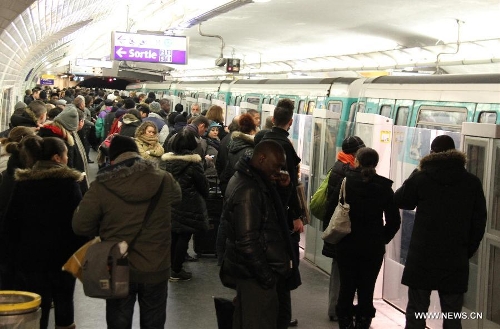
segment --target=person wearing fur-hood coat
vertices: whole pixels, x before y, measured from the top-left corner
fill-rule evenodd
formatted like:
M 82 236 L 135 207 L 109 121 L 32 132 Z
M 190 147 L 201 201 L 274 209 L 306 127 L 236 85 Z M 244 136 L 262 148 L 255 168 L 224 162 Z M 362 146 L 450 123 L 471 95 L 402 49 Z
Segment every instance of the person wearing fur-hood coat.
M 36 135 L 23 140 L 23 147 L 36 162 L 31 169 L 16 169 L 15 176 L 16 182 L 11 199 L 5 214 L 5 227 L 8 249 L 15 275 L 13 290 L 24 290 L 39 294 L 42 298 L 41 305 L 42 313 L 39 328 L 47 329 L 52 299 L 55 303 L 55 327 L 74 328 L 73 296 L 76 279 L 70 274 L 61 270 L 62 266 L 73 253 L 86 242 L 86 238 L 76 236 L 73 232 L 71 222 L 72 216 L 82 197 L 79 184 L 83 177 L 81 173 L 67 167 L 67 149 L 62 139 L 51 137 L 42 139 Z
M 172 207 L 172 273 L 171 280 L 187 280 L 191 279 L 191 274 L 183 270 L 183 264 L 188 248 L 188 244 L 192 234 L 198 231 L 208 231 L 208 216 L 205 200 L 208 196 L 209 190 L 209 184 L 204 172 L 200 155 L 193 153 L 197 146 L 197 142 L 193 132 L 185 129 L 174 136 L 172 143 L 172 148 L 175 153 L 166 153 L 161 157 L 165 164 L 165 169 L 172 174 L 181 187 L 182 195 L 182 202 Z
M 441 312 L 462 312 L 463 294 L 468 290 L 469 260 L 477 250 L 484 235 L 487 214 L 485 197 L 480 179 L 465 169 L 466 155 L 455 149 L 453 139 L 446 135 L 440 135 L 431 143 L 431 153 L 421 159 L 419 166 L 395 193 L 394 197 L 395 203 L 399 208 L 410 210 L 417 209 L 407 257 L 401 283 L 409 287 L 409 298 L 406 315 L 408 328 L 425 328 L 425 319 L 415 319 L 415 312 L 427 312 L 424 300 L 428 300 L 432 290 L 438 290 L 442 304 L 448 307 Z M 453 318 L 445 321 L 456 322 Z

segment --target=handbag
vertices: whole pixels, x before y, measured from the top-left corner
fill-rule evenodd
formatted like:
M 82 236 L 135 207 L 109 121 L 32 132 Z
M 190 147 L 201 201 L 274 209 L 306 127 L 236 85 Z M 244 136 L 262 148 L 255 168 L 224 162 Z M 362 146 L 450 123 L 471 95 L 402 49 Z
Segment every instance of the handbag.
M 338 203 L 327 227 L 323 233 L 322 238 L 324 241 L 329 243 L 334 244 L 338 243 L 342 238 L 351 232 L 351 224 L 349 216 L 350 206 L 346 201 L 346 195 L 345 190 L 346 178 L 344 178 L 340 190 Z M 343 198 L 344 203 L 340 202 Z
M 311 214 L 320 220 L 323 220 L 326 210 L 327 201 L 328 183 L 330 175 L 332 170 L 330 169 L 326 177 L 320 185 L 319 187 L 312 197 L 309 206 Z
M 124 241 L 119 242 L 115 241 L 102 241 L 89 246 L 83 261 L 82 272 L 82 280 L 84 292 L 86 296 L 95 298 L 114 299 L 123 298 L 129 295 L 129 276 L 128 251 L 132 250 L 136 241 L 146 224 L 157 204 L 164 186 L 163 180 L 161 185 L 151 200 L 140 229 L 129 244 Z

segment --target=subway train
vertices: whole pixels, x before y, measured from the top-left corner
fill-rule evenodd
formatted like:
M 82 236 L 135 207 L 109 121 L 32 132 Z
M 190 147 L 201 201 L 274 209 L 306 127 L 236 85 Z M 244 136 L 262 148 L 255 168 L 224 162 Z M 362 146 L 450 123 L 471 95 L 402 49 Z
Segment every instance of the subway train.
M 395 125 L 454 131 L 460 131 L 461 122 L 472 122 L 500 124 L 500 74 L 483 74 L 479 75 L 389 76 L 366 78 L 283 79 L 198 81 L 174 81 L 163 83 L 150 83 L 132 84 L 126 87 L 128 91 L 155 92 L 158 98 L 169 98 L 173 104 L 182 103 L 188 107 L 197 101 L 203 109 L 207 109 L 216 100 L 223 102 L 228 106 L 239 106 L 242 110 L 255 109 L 261 112 L 264 104 L 275 105 L 281 98 L 290 98 L 295 103 L 295 114 L 311 114 L 317 108 L 339 113 L 341 121 L 354 122 L 357 112 L 376 113 L 393 119 Z
M 486 192 L 495 181 L 500 185 L 500 177 L 488 177 L 483 166 L 489 162 L 495 163 L 495 152 L 481 160 L 477 158 L 478 153 L 485 155 L 489 153 L 482 145 L 465 145 L 462 134 L 462 123 L 469 122 L 484 124 L 485 130 L 500 124 L 500 74 L 480 75 L 386 76 L 372 78 L 336 78 L 314 79 L 211 81 L 175 81 L 164 83 L 146 83 L 129 85 L 126 90 L 140 92 L 155 92 L 158 98 L 168 98 L 173 106 L 181 102 L 187 111 L 192 103 L 198 102 L 203 110 L 214 104 L 225 105 L 227 123 L 236 114 L 253 108 L 261 113 L 262 125 L 267 115 L 272 115 L 272 111 L 279 100 L 285 98 L 291 99 L 295 106 L 294 122 L 289 132 L 291 141 L 302 159 L 300 170 L 300 180 L 305 186 L 308 199 L 313 194 L 335 161 L 335 156 L 345 136 L 356 134 L 362 136 L 368 146 L 375 147 L 381 156 L 377 172 L 393 180 L 393 189 L 398 188 L 417 166 L 421 158 L 429 153 L 431 140 L 439 134 L 448 134 L 453 138 L 458 149 L 466 150 L 471 161 L 467 164 L 467 169 L 481 178 Z M 415 211 L 402 211 L 402 227 L 391 243 L 387 246 L 385 264 L 376 287 L 375 296 L 383 298 L 403 310 L 406 304 L 406 287 L 399 284 L 406 259 L 415 215 Z M 486 256 L 500 249 L 495 247 L 499 240 L 495 237 L 483 242 L 483 246 L 470 261 L 469 290 L 465 296 L 464 309 L 486 311 L 485 325 L 491 325 L 494 318 L 484 306 L 483 301 L 488 295 L 488 306 L 495 302 L 490 297 L 495 295 L 492 289 L 500 280 L 499 274 L 490 271 L 500 266 L 500 259 Z M 330 272 L 331 261 L 322 255 L 321 225 L 318 219 L 313 218 L 301 241 L 306 258 L 325 271 Z M 364 127 L 364 120 L 370 116 L 385 126 L 377 137 L 371 137 Z M 500 194 L 493 192 L 490 198 L 492 207 L 497 207 L 500 202 Z M 432 298 L 431 308 L 439 309 L 437 298 Z M 500 141 L 496 146 L 496 158 L 500 157 Z M 494 218 L 489 218 L 489 225 L 493 225 Z

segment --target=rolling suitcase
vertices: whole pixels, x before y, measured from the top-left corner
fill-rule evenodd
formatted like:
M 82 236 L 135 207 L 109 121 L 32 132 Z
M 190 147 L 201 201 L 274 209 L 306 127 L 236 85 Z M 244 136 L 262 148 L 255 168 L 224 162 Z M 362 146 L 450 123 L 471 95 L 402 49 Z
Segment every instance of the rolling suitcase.
M 203 256 L 207 255 L 216 256 L 216 239 L 222 211 L 223 201 L 223 196 L 216 180 L 214 184 L 211 184 L 210 192 L 206 202 L 209 224 L 209 229 L 205 232 L 198 232 L 194 234 L 193 243 L 193 249 L 198 256 Z

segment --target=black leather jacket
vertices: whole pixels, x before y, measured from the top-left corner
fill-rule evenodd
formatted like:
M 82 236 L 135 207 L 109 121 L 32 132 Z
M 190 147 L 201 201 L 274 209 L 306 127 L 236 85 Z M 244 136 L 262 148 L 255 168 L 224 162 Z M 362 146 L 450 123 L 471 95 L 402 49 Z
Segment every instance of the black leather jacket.
M 229 182 L 225 193 L 226 202 L 223 212 L 223 220 L 227 221 L 227 232 L 226 251 L 221 276 L 222 281 L 226 286 L 233 287 L 227 283 L 229 278 L 237 278 L 242 279 L 251 278 L 255 279 L 265 288 L 271 288 L 276 282 L 276 273 L 287 277 L 290 272 L 291 247 L 287 234 L 289 234 L 284 218 L 284 210 L 274 207 L 282 207 L 277 193 L 270 190 L 272 186 L 266 183 L 257 171 L 249 165 L 248 159 L 241 159 L 236 166 L 236 172 Z

